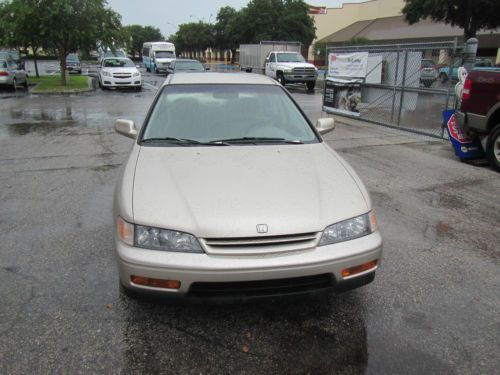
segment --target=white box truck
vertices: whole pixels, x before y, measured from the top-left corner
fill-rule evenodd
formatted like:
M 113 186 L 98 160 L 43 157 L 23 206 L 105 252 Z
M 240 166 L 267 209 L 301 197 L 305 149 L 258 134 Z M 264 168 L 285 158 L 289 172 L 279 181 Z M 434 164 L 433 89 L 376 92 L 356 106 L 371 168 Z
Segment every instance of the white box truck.
M 142 53 L 142 60 L 145 67 L 148 72 L 153 72 L 157 73 L 164 72 L 166 73 L 171 61 L 172 61 L 176 58 L 175 47 L 173 43 L 167 42 L 147 42 L 143 44 Z
M 244 44 L 240 45 L 239 57 L 241 70 L 248 72 L 262 73 L 277 80 L 283 85 L 290 83 L 304 83 L 310 91 L 314 89 L 317 76 L 317 69 L 313 64 L 307 63 L 301 54 L 301 42 L 296 42 L 265 41 L 258 44 Z

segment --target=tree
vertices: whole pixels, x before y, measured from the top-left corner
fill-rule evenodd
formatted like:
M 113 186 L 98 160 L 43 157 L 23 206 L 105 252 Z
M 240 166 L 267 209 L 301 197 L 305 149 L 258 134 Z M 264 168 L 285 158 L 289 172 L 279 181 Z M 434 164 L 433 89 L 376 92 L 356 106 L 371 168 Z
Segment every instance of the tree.
M 98 43 L 105 47 L 114 47 L 125 43 L 124 36 L 121 25 L 121 16 L 108 7 L 106 0 L 38 0 L 39 6 L 43 10 L 37 15 L 36 19 L 47 38 L 47 44 L 58 56 L 61 69 L 61 84 L 66 86 L 66 57 L 68 53 L 81 49 L 94 49 Z
M 458 26 L 464 30 L 464 36 L 465 40 L 476 36 L 477 31 L 483 29 L 495 29 L 500 26 L 500 0 L 405 0 L 406 3 L 402 10 L 406 20 L 411 24 L 413 24 L 428 17 L 437 22 L 443 22 L 454 26 Z
M 302 0 L 251 0 L 246 7 L 241 10 L 241 16 L 238 23 L 238 27 L 241 28 L 241 42 L 248 43 L 257 43 L 261 41 L 270 40 L 297 41 L 301 42 L 305 48 L 308 48 L 314 39 L 316 30 L 313 19 L 309 16 L 308 12 L 309 6 Z
M 230 50 L 232 54 L 232 59 L 231 63 L 234 63 L 234 61 L 241 36 L 239 32 L 240 28 L 238 27 L 240 18 L 240 13 L 230 6 L 226 6 L 219 9 L 216 19 L 216 23 L 214 27 L 215 37 L 215 47 L 220 50 Z
M 160 29 L 152 26 L 131 25 L 123 27 L 125 38 L 128 42 L 128 48 L 130 53 L 135 57 L 136 53 L 140 55 L 142 47 L 145 42 L 150 42 L 163 41 L 164 39 L 163 35 L 161 34 Z
M 198 22 L 192 22 L 179 25 L 179 29 L 173 37 L 173 40 L 176 46 L 176 50 L 180 52 L 197 51 L 205 50 L 206 48 L 215 46 L 215 34 L 214 25 L 200 21 Z
M 39 22 L 34 22 L 38 15 L 45 10 L 40 8 L 39 2 L 35 0 L 14 0 L 14 1 L 0 4 L 0 29 L 7 31 L 1 33 L 2 40 L 0 44 L 6 46 L 17 49 L 21 48 L 27 51 L 30 47 L 33 52 L 35 71 L 36 77 L 39 77 L 37 61 L 37 53 L 39 49 L 47 45 L 47 39 L 43 29 Z

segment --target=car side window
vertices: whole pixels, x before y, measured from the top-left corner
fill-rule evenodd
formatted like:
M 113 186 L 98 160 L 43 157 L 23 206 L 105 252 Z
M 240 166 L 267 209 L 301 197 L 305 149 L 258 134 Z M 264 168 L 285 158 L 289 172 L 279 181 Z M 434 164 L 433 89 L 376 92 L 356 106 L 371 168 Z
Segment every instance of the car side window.
M 275 60 L 275 54 L 273 53 L 271 53 L 269 59 L 270 62 L 275 62 L 276 58 Z

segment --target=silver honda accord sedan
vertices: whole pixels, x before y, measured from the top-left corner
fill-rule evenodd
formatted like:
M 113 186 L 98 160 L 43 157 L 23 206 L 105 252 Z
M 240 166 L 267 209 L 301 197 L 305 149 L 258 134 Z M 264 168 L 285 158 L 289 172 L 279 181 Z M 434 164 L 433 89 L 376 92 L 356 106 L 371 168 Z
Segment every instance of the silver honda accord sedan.
M 132 121 L 120 119 L 114 124 L 117 132 L 135 140 L 127 161 L 117 183 L 114 200 L 115 244 L 120 281 L 123 291 L 134 294 L 149 292 L 194 299 L 227 298 L 234 299 L 305 293 L 328 289 L 342 291 L 358 287 L 372 281 L 381 259 L 382 241 L 369 195 L 362 182 L 350 166 L 322 140 L 321 135 L 334 129 L 333 118 L 319 119 L 314 127 L 286 90 L 278 83 L 265 76 L 245 73 L 217 73 L 183 74 L 169 75 L 159 90 L 140 131 Z

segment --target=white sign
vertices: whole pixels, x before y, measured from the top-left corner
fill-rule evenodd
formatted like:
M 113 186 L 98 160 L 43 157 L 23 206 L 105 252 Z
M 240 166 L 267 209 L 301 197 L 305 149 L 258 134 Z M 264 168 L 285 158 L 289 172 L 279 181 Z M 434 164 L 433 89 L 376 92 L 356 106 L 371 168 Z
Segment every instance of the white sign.
M 329 61 L 328 76 L 333 77 L 365 78 L 367 73 L 368 52 L 355 52 L 353 53 L 330 53 L 328 60 Z

